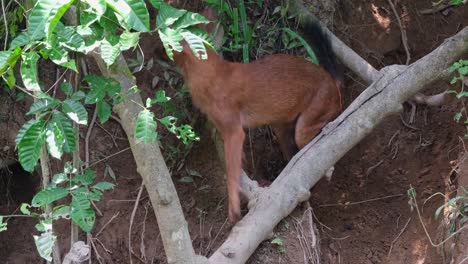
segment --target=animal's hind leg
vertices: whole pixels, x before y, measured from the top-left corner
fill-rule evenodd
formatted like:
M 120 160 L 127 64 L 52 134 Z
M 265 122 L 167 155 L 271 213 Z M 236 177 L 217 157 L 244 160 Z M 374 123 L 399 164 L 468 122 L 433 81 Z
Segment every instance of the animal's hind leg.
M 299 117 L 296 124 L 295 133 L 295 139 L 297 146 L 301 149 L 306 145 L 320 132 L 323 127 L 335 117 L 339 110 L 333 112 L 333 107 L 322 105 L 317 105 L 311 104 Z M 328 111 L 324 111 L 324 109 Z
M 291 122 L 291 123 L 271 125 L 272 129 L 273 129 L 278 141 L 281 150 L 284 158 L 285 160 L 289 161 L 298 151 L 299 150 L 295 142 L 295 122 Z

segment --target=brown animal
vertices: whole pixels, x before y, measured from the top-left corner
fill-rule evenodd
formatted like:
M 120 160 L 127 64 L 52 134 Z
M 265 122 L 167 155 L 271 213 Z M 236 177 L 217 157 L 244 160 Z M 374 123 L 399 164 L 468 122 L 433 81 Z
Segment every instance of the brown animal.
M 208 49 L 208 58 L 203 60 L 194 55 L 186 42 L 182 41 L 183 51 L 174 53 L 174 62 L 181 68 L 185 82 L 192 96 L 194 104 L 209 117 L 221 135 L 224 142 L 224 151 L 227 176 L 227 183 L 229 202 L 229 220 L 235 224 L 240 218 L 239 182 L 244 139 L 245 135 L 243 128 L 252 128 L 264 125 L 271 125 L 276 135 L 284 157 L 289 159 L 315 137 L 327 123 L 334 119 L 341 110 L 340 77 L 337 71 L 335 57 L 331 51 L 330 44 L 317 23 L 309 23 L 304 29 L 306 38 L 314 41 L 313 46 L 322 66 L 316 65 L 300 57 L 282 54 L 271 55 L 247 64 L 224 61 L 214 50 Z M 213 18 L 213 12 L 209 10 L 203 13 L 208 19 Z M 200 26 L 209 30 L 213 28 L 210 24 Z

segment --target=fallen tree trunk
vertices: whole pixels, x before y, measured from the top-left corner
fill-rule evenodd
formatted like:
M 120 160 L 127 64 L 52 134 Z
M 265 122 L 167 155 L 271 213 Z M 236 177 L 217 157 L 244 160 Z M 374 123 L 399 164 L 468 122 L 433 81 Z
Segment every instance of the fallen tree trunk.
M 255 203 L 248 213 L 233 229 L 227 240 L 209 259 L 211 263 L 244 263 L 264 239 L 268 237 L 280 220 L 289 215 L 300 202 L 307 200 L 310 188 L 316 184 L 330 167 L 334 165 L 341 157 L 367 135 L 385 117 L 402 109 L 402 103 L 409 99 L 426 86 L 434 81 L 448 78 L 450 74 L 448 68 L 455 61 L 468 52 L 468 27 L 464 27 L 458 34 L 447 40 L 437 49 L 409 66 L 403 66 L 395 65 L 383 68 L 370 86 L 334 121 L 326 126 L 319 135 L 296 155 L 269 188 L 260 193 Z

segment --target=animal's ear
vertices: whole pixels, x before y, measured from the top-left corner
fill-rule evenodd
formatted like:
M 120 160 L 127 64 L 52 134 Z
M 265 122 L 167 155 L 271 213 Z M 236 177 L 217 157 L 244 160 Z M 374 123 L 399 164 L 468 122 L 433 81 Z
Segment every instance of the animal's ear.
M 209 20 L 212 21 L 212 22 L 217 20 L 217 16 L 215 11 L 213 9 L 209 8 L 205 8 L 201 13 L 201 15 L 202 15 Z
M 222 26 L 219 22 L 218 17 L 216 11 L 210 8 L 206 8 L 201 12 L 201 16 L 202 15 L 210 21 L 211 22 L 207 24 L 203 24 L 199 25 L 199 26 L 207 31 L 211 36 L 214 42 L 215 47 L 218 48 L 222 45 L 223 35 L 224 37 L 224 31 Z

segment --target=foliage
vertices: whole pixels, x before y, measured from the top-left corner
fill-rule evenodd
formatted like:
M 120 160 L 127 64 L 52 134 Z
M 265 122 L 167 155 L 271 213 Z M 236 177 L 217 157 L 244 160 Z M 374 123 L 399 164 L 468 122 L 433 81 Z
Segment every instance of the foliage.
M 274 238 L 270 243 L 276 246 L 278 251 L 278 252 L 283 254 L 286 253 L 286 248 L 285 250 L 283 239 L 282 239 L 278 237 L 276 238 Z
M 449 227 L 448 232 L 450 236 L 452 234 L 468 223 L 468 186 L 461 187 L 462 193 L 455 197 L 450 199 L 444 204 L 437 209 L 435 213 L 436 220 L 440 215 L 443 209 L 445 209 L 445 214 L 449 222 Z
M 99 47 L 102 58 L 109 68 L 123 52 L 136 47 L 141 33 L 151 31 L 148 9 L 144 0 L 36 0 L 27 20 L 27 29 L 17 34 L 16 30 L 9 30 L 15 38 L 10 41 L 8 50 L 0 51 L 0 74 L 10 90 L 17 88 L 34 99 L 27 114 L 30 118 L 21 128 L 16 138 L 19 161 L 25 170 L 32 173 L 45 149 L 54 158 L 61 159 L 65 153 L 71 153 L 76 149 L 78 137 L 75 127 L 88 124 L 88 112 L 85 105 L 95 105 L 100 123 L 105 123 L 110 118 L 113 106 L 123 101 L 129 94 L 123 93 L 119 83 L 113 79 L 94 75 L 86 75 L 76 88 L 65 80 L 60 84 L 60 90 L 66 98 L 62 100 L 50 95 L 54 87 L 45 87 L 39 78 L 38 67 L 44 60 L 49 60 L 57 65 L 79 74 L 78 64 L 75 60 L 75 53 L 87 54 Z M 53 245 L 57 239 L 52 228 L 53 222 L 61 218 L 71 219 L 87 233 L 93 228 L 96 216 L 91 204 L 101 199 L 103 192 L 114 188 L 114 184 L 107 182 L 93 183 L 96 176 L 92 169 L 74 168 L 68 162 L 62 173 L 56 174 L 49 185 L 35 195 L 30 205 L 25 203 L 20 210 L 25 214 L 39 218 L 39 224 L 35 226 L 41 234 L 34 237 L 37 249 L 44 259 L 50 260 Z M 154 31 L 159 33 L 167 53 L 172 58 L 173 50 L 181 51 L 180 41 L 185 40 L 195 54 L 200 55 L 201 59 L 206 58 L 206 47 L 212 47 L 206 33 L 194 28 L 196 24 L 209 22 L 204 17 L 198 14 L 175 8 L 160 0 L 150 0 L 151 4 L 159 10 Z M 144 142 L 149 142 L 157 138 L 155 115 L 148 109 L 155 104 L 167 104 L 169 99 L 161 89 L 154 99 L 148 99 L 137 120 L 136 136 Z M 177 119 L 171 116 L 165 116 L 156 119 L 186 144 L 198 139 L 190 125 L 176 125 Z M 72 6 L 80 11 L 77 26 L 66 25 L 60 20 Z M 7 230 L 2 216 L 0 220 L 0 231 Z M 67 196 L 72 198 L 68 205 L 63 202 Z M 52 207 L 52 211 L 47 213 L 46 207 Z M 19 64 L 19 75 L 14 72 Z M 22 77 L 17 84 L 16 76 Z
M 39 218 L 39 224 L 36 225 L 36 229 L 41 232 L 41 236 L 34 236 L 35 243 L 40 255 L 50 262 L 52 249 L 56 237 L 53 233 L 52 226 L 53 221 L 60 219 L 67 219 L 71 218 L 84 232 L 89 232 L 94 225 L 96 215 L 91 205 L 93 201 L 99 201 L 103 195 L 103 191 L 114 189 L 114 184 L 109 182 L 99 182 L 94 185 L 94 180 L 96 176 L 94 171 L 88 168 L 81 175 L 77 169 L 72 168 L 71 163 L 67 162 L 64 171 L 53 176 L 51 183 L 33 197 L 31 204 L 23 204 L 20 209 L 24 214 Z M 59 201 L 63 203 L 54 206 L 50 214 L 39 213 L 31 212 L 30 209 L 37 210 L 45 210 L 45 207 Z M 71 197 L 71 202 L 68 204 L 64 203 L 65 197 Z
M 238 7 L 232 6 L 229 1 L 217 0 L 203 0 L 207 3 L 218 10 L 221 23 L 224 26 L 226 34 L 225 38 L 226 46 L 223 50 L 230 52 L 242 51 L 242 59 L 244 63 L 249 62 L 251 56 L 257 57 L 257 55 L 262 53 L 269 54 L 276 52 L 289 53 L 291 49 L 304 47 L 307 53 L 306 59 L 311 61 L 317 63 L 314 52 L 308 43 L 288 25 L 290 19 L 295 17 L 287 17 L 288 6 L 264 6 L 262 0 L 238 1 Z M 246 9 L 257 9 L 264 14 L 250 27 L 246 14 Z M 250 50 L 255 50 L 256 54 L 250 54 Z
M 460 91 L 454 90 L 450 90 L 447 92 L 455 94 L 457 99 L 461 99 L 462 107 L 459 112 L 455 113 L 454 119 L 456 122 L 460 122 L 464 116 L 463 124 L 468 125 L 468 116 L 466 108 L 463 102 L 463 98 L 468 97 L 468 91 L 465 90 L 465 81 L 468 75 L 468 60 L 461 60 L 456 62 L 449 68 L 450 72 L 454 73 L 458 76 L 453 77 L 450 83 L 454 85 L 460 82 L 461 87 Z M 468 138 L 468 133 L 464 135 Z

